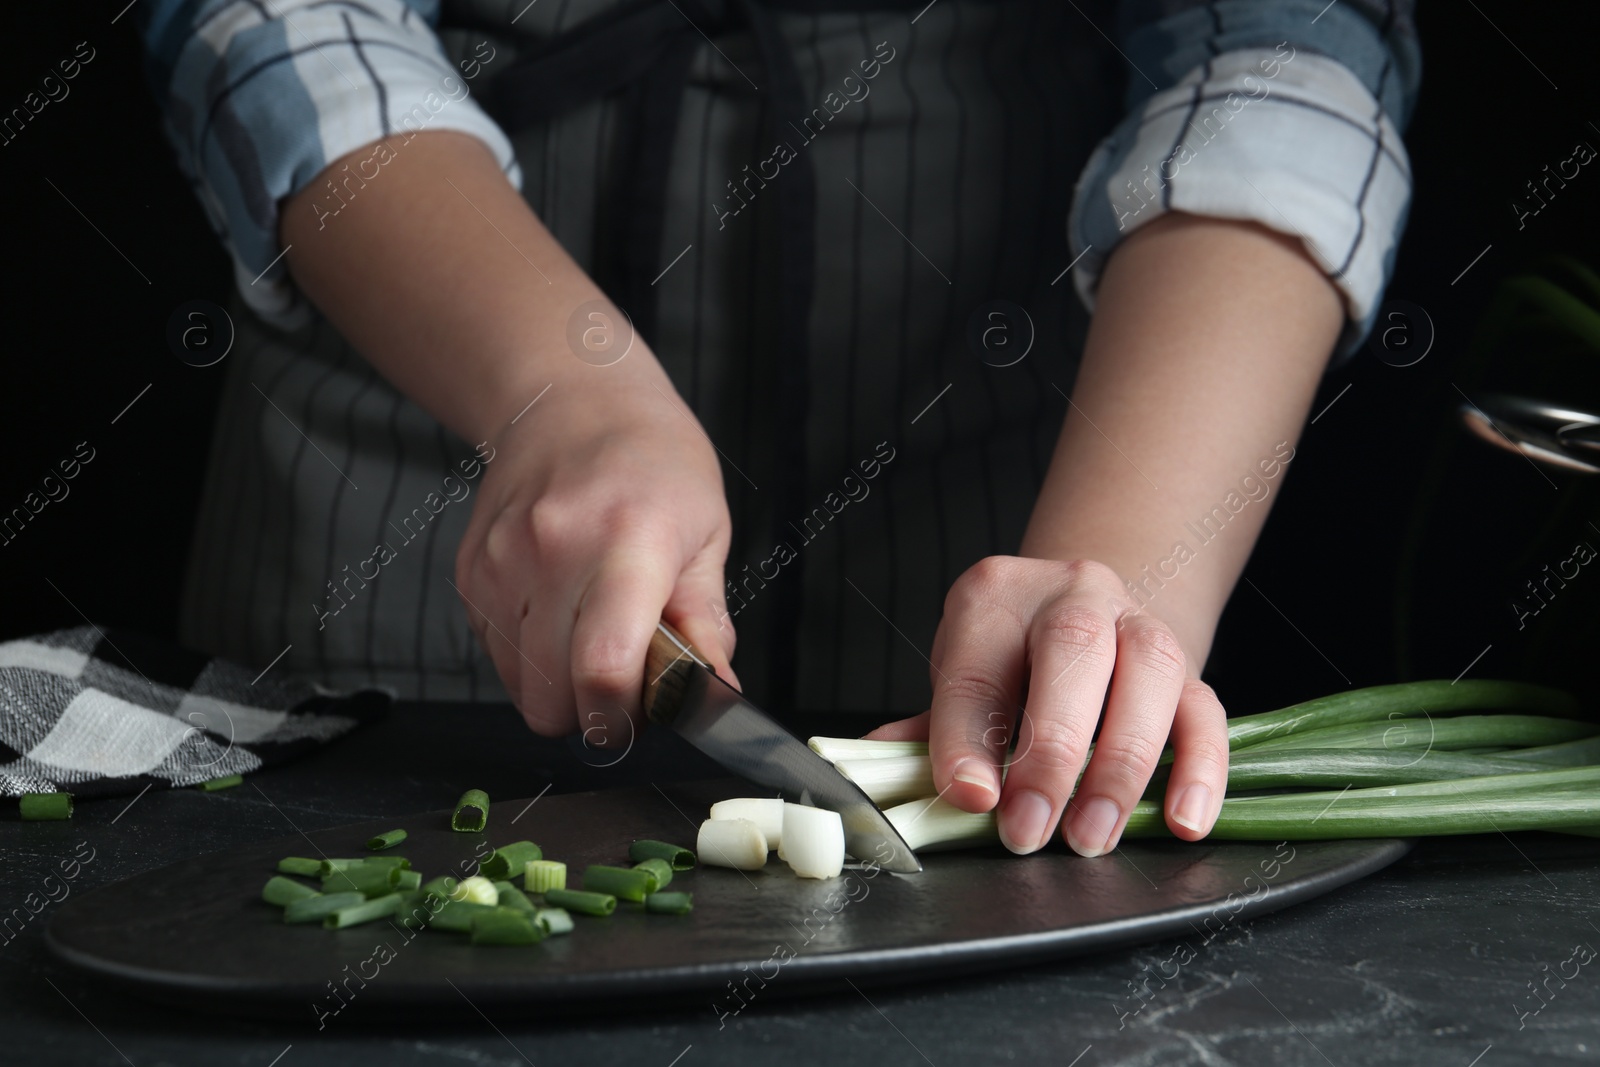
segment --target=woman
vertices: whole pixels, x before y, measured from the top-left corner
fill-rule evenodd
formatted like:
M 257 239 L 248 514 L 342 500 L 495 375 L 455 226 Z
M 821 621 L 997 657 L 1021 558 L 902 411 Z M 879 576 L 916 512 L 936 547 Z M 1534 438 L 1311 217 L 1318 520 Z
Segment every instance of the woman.
M 743 682 L 767 706 L 873 711 L 929 708 L 877 736 L 929 736 L 940 793 L 969 811 L 999 806 L 1002 837 L 1015 852 L 1036 850 L 1057 830 L 1089 857 L 1112 849 L 1169 733 L 1177 753 L 1165 809 L 1174 834 L 1196 840 L 1213 824 L 1227 779 L 1223 708 L 1199 677 L 1221 610 L 1259 531 L 1331 352 L 1350 354 L 1373 319 L 1409 199 L 1409 168 L 1399 136 L 1416 89 L 1418 59 L 1407 5 L 1127 3 L 1115 44 L 1108 10 L 1040 1 L 618 0 L 409 0 L 170 0 L 143 6 L 147 39 L 174 146 L 234 259 L 243 305 L 189 576 L 184 637 L 213 652 L 285 664 L 334 684 L 377 682 L 418 698 L 511 699 L 538 732 L 622 736 L 637 713 L 645 647 L 659 617 L 675 625 L 730 679 L 737 626 Z M 1094 316 L 1077 363 L 1079 314 L 1062 283 L 1067 272 Z M 1013 728 L 1018 751 L 1001 788 L 999 765 Z M 1098 722 L 1095 755 L 1072 792 Z

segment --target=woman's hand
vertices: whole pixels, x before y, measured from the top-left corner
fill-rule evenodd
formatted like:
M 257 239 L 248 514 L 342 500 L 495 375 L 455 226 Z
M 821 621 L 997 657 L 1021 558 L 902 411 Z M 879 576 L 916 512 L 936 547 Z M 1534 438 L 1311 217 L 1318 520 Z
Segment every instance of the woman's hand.
M 563 395 L 559 385 L 524 417 L 491 442 L 494 452 L 457 557 L 456 581 L 473 627 L 523 717 L 537 733 L 555 736 L 579 730 L 596 747 L 631 733 L 619 727 L 640 708 L 646 650 L 659 618 L 665 617 L 728 679 L 735 632 L 725 609 L 723 568 L 730 541 L 730 523 L 717 456 L 659 369 L 656 374 L 604 389 L 575 387 Z
M 967 811 L 987 811 L 999 804 L 999 833 L 1012 852 L 1028 853 L 1044 845 L 1059 823 L 1070 846 L 1083 856 L 1098 856 L 1115 847 L 1132 806 L 1147 786 L 1170 731 L 1176 756 L 1165 800 L 1166 822 L 1177 837 L 1195 841 L 1210 831 L 1225 792 L 1228 754 L 1224 711 L 1211 689 L 1188 672 L 1188 660 L 1169 626 L 1140 609 L 1112 569 L 1090 561 L 1059 561 L 997 556 L 981 560 L 958 579 L 949 592 L 932 652 L 933 707 L 920 717 L 886 725 L 870 738 L 928 738 L 935 786 L 946 799 Z M 1085 769 L 1097 723 L 1101 730 Z M 1015 752 L 1006 751 L 1015 730 Z

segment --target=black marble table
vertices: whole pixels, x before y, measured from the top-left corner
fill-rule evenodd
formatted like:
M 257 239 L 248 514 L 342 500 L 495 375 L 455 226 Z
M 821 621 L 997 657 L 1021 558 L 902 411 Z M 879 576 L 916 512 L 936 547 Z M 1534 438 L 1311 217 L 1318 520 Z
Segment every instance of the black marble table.
M 1322 898 L 1231 928 L 1205 944 L 1198 936 L 954 981 L 891 987 L 841 987 L 799 999 L 755 998 L 737 1016 L 690 1009 L 598 1008 L 554 1024 L 479 1017 L 446 1022 L 364 1023 L 354 1010 L 318 1029 L 157 1007 L 100 988 L 49 958 L 40 937 L 54 903 L 32 916 L 23 903 L 81 892 L 175 860 L 283 834 L 447 806 L 466 780 L 501 798 L 718 776 L 721 772 L 670 735 L 652 730 L 612 767 L 586 766 L 614 759 L 532 736 L 509 708 L 401 705 L 387 719 L 290 766 L 250 776 L 245 786 L 212 795 L 184 789 L 82 804 L 69 823 L 0 824 L 0 1064 L 156 1067 L 366 1065 L 524 1065 L 892 1064 L 1227 1065 L 1432 1065 L 1492 1067 L 1515 1063 L 1600 1062 L 1600 842 L 1531 833 L 1424 842 L 1392 868 Z M 849 723 L 816 719 L 797 724 L 803 732 L 850 732 Z

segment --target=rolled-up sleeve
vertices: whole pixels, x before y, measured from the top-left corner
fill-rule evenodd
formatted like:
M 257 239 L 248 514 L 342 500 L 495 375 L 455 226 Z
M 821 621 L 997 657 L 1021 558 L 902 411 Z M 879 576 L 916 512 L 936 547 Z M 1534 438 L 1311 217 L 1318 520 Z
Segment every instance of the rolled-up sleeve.
M 141 5 L 141 31 L 146 45 L 148 68 L 179 163 L 233 259 L 237 285 L 247 304 L 270 321 L 287 326 L 303 319 L 306 310 L 285 269 L 278 233 L 282 201 L 308 187 L 333 161 L 381 140 L 389 145 L 363 172 L 337 176 L 313 208 L 324 226 L 337 225 L 330 219 L 420 131 L 449 130 L 476 136 L 488 146 L 513 184 L 520 187 L 520 174 L 507 136 L 472 99 L 467 81 L 452 67 L 434 31 L 439 0 L 159 0 Z
M 1121 44 L 1130 68 L 1128 114 L 1095 150 L 1079 179 L 1069 225 L 1076 287 L 1089 307 L 1108 255 L 1125 235 L 1170 211 L 1253 222 L 1297 238 L 1343 296 L 1348 319 L 1337 352 L 1351 354 L 1370 330 L 1389 277 L 1411 197 L 1411 167 L 1400 136 L 1414 104 L 1421 64 L 1409 4 L 1338 0 L 1214 0 L 1143 0 L 1122 6 Z

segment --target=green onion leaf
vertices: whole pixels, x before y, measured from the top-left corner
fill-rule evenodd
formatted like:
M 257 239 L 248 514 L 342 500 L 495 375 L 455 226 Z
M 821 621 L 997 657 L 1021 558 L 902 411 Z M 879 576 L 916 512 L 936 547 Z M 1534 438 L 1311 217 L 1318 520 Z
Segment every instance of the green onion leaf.
M 534 921 L 532 912 L 525 913 L 508 909 L 494 908 L 475 916 L 471 928 L 471 943 L 477 945 L 513 946 L 534 944 L 542 941 L 545 935 L 543 926 Z
M 230 774 L 198 783 L 194 788 L 204 792 L 212 792 L 232 788 L 242 784 L 243 779 L 241 774 Z
M 19 798 L 20 819 L 31 821 L 60 820 L 70 819 L 73 814 L 73 798 L 70 793 L 62 792 L 52 793 L 26 793 Z
M 486 793 L 479 789 L 470 789 L 464 793 L 458 801 L 451 819 L 451 829 L 460 832 L 481 832 L 486 827 L 489 807 L 489 799 Z
M 552 889 L 545 892 L 544 898 L 547 905 L 573 912 L 596 916 L 609 916 L 615 911 L 617 897 L 606 893 L 565 889 Z
M 405 840 L 409 834 L 403 829 L 394 829 L 379 834 L 369 839 L 365 846 L 370 850 L 377 851 L 387 849 Z
M 454 932 L 470 932 L 475 915 L 495 909 L 496 905 L 482 904 L 459 900 L 450 900 L 444 902 L 435 912 L 430 924 L 432 928 Z
M 673 873 L 671 865 L 665 860 L 657 858 L 650 858 L 635 864 L 633 869 L 645 872 L 651 877 L 646 890 L 647 895 L 656 893 L 667 886 L 673 880 Z
M 339 910 L 356 906 L 364 902 L 366 898 L 359 892 L 340 892 L 342 893 L 321 894 L 291 902 L 284 908 L 284 921 L 291 924 L 298 923 L 319 922 Z
M 394 893 L 384 896 L 376 897 L 355 905 L 332 912 L 324 918 L 324 927 L 330 929 L 339 929 L 362 924 L 395 914 L 406 900 L 402 894 Z
M 684 915 L 692 910 L 692 894 L 684 892 L 651 893 L 644 901 L 646 912 L 661 914 Z
M 278 861 L 277 868 L 280 873 L 304 876 L 319 877 L 323 874 L 321 860 L 298 857 L 284 857 Z
M 501 880 L 509 878 L 516 874 L 522 873 L 527 862 L 542 859 L 542 851 L 536 843 L 524 840 L 499 847 L 482 865 L 479 873 L 492 880 Z
M 275 875 L 265 883 L 260 898 L 267 903 L 283 907 L 295 901 L 320 895 L 316 889 L 281 875 Z
M 508 881 L 495 881 L 494 885 L 498 893 L 497 901 L 499 906 L 508 908 L 531 915 L 537 910 L 533 903 L 524 892 Z
M 544 927 L 547 935 L 554 936 L 569 934 L 574 928 L 574 923 L 569 913 L 561 908 L 546 907 L 537 909 L 534 920 Z
M 335 892 L 352 891 L 361 893 L 368 898 L 376 898 L 394 893 L 399 887 L 399 881 L 402 869 L 396 866 L 363 865 L 350 866 L 333 871 L 324 878 L 322 884 L 324 892 Z
M 629 849 L 630 861 L 637 863 L 650 858 L 658 858 L 667 861 L 674 871 L 686 871 L 694 868 L 696 861 L 695 853 L 687 848 L 656 840 L 643 839 L 632 842 Z
M 413 870 L 401 869 L 395 886 L 398 890 L 404 892 L 411 892 L 420 890 L 422 877 L 420 872 Z
M 584 890 L 612 895 L 616 898 L 633 902 L 643 902 L 655 877 L 651 873 L 635 868 L 625 868 L 602 865 L 590 865 L 584 872 L 582 884 Z

